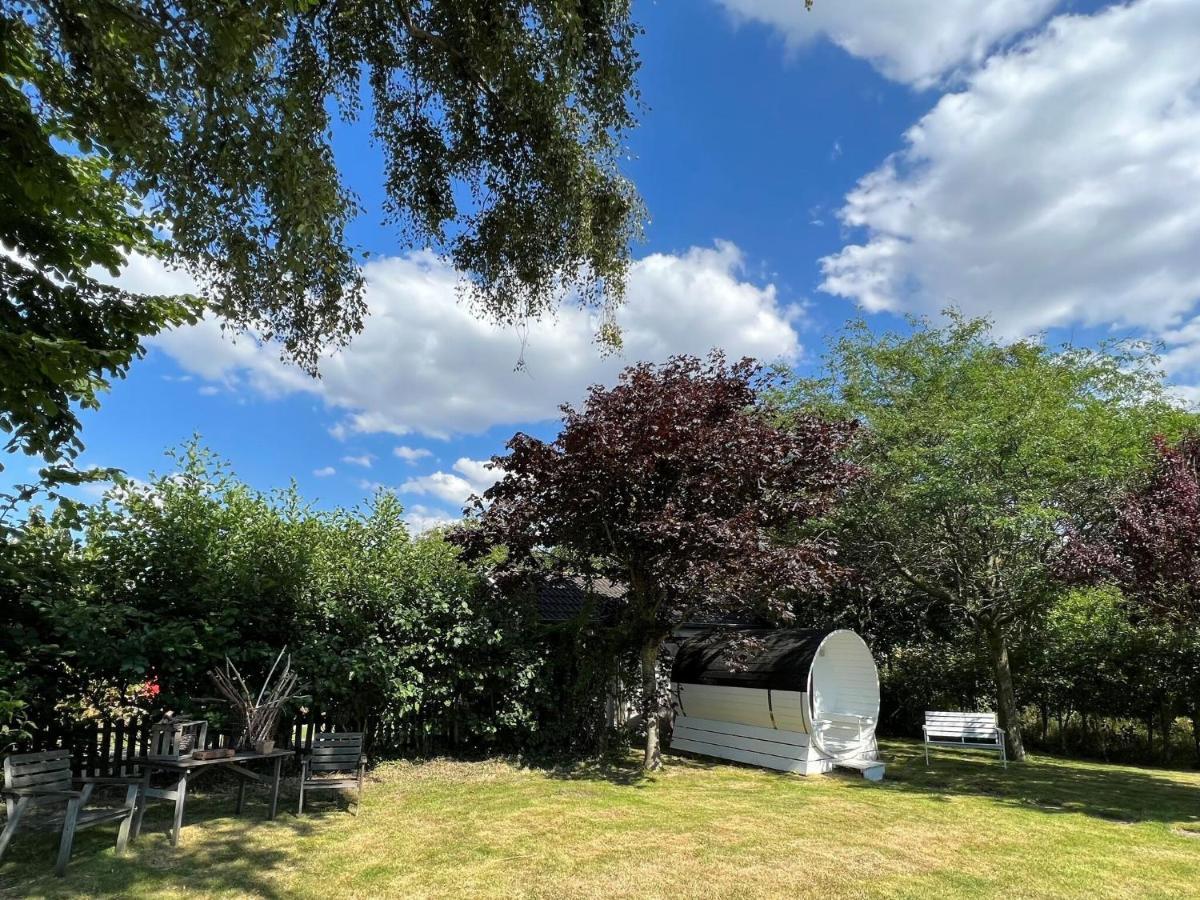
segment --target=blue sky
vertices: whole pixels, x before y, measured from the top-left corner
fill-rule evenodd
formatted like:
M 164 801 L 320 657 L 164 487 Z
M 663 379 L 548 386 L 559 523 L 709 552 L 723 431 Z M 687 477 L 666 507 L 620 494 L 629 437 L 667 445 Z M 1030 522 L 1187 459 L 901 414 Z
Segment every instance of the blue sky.
M 1165 341 L 1167 366 L 1183 397 L 1194 398 L 1200 351 L 1200 4 L 1192 0 L 1141 0 L 1128 4 L 1009 0 L 822 0 L 807 14 L 798 0 L 674 0 L 636 3 L 635 16 L 645 29 L 641 86 L 647 107 L 627 167 L 652 216 L 631 279 L 625 359 L 602 359 L 589 340 L 594 324 L 574 308 L 525 335 L 526 371 L 514 372 L 523 337 L 471 319 L 453 305 L 453 272 L 381 224 L 381 167 L 360 123 L 336 132 L 338 163 L 367 208 L 351 237 L 377 261 L 367 270 L 372 317 L 354 346 L 329 363 L 319 385 L 277 362 L 273 349 L 224 339 L 213 322 L 164 337 L 84 422 L 85 464 L 122 466 L 134 478 L 170 468 L 162 452 L 197 432 L 249 482 L 265 490 L 296 480 L 304 494 L 324 506 L 357 504 L 379 485 L 397 489 L 419 528 L 455 515 L 465 493 L 488 483 L 481 465 L 516 429 L 552 437 L 556 407 L 634 359 L 723 345 L 728 352 L 812 366 L 826 337 L 861 308 L 879 328 L 896 326 L 904 312 L 933 313 L 951 303 L 994 317 L 1003 332 L 1088 342 L 1113 333 Z M 161 290 L 181 277 L 134 260 L 126 277 L 130 286 Z

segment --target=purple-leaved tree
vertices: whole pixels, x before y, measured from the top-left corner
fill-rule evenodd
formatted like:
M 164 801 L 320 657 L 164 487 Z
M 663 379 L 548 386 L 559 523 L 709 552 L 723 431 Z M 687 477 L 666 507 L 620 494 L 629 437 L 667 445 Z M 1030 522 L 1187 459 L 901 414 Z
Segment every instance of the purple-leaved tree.
M 580 567 L 628 586 L 618 623 L 640 656 L 646 719 L 645 769 L 660 767 L 659 724 L 663 702 L 658 671 L 662 646 L 677 625 L 696 618 L 753 612 L 787 624 L 797 598 L 825 590 L 839 574 L 833 542 L 815 526 L 857 474 L 842 456 L 853 426 L 799 417 L 782 426 L 761 415 L 755 405 L 771 377 L 751 359 L 730 364 L 716 351 L 705 360 L 678 355 L 662 365 L 638 364 L 623 370 L 614 388 L 593 387 L 581 409 L 564 406 L 564 428 L 552 443 L 518 433 L 507 443 L 508 453 L 491 461 L 505 475 L 474 504 L 473 522 L 454 536 L 469 557 L 479 558 L 499 547 L 507 548 L 496 568 L 500 578 L 522 580 L 549 567 Z
M 1173 447 L 1162 437 L 1155 437 L 1155 466 L 1144 483 L 1125 495 L 1117 504 L 1110 522 L 1096 532 L 1069 542 L 1064 567 L 1073 578 L 1095 581 L 1108 580 L 1115 582 L 1139 613 L 1186 628 L 1200 627 L 1200 432 L 1183 436 Z

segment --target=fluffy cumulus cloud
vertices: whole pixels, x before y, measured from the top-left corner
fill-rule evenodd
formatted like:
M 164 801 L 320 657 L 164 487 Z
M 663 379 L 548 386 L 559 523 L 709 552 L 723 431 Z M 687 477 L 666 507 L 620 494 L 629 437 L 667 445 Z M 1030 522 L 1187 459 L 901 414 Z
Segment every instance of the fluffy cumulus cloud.
M 887 78 L 919 87 L 927 87 L 952 72 L 965 69 L 981 62 L 991 47 L 1042 21 L 1058 0 L 841 0 L 819 0 L 812 10 L 806 10 L 802 0 L 718 0 L 739 22 L 761 22 L 778 30 L 793 49 L 819 37 L 826 38 L 854 56 L 868 60 Z
M 452 467 L 452 472 L 438 471 L 432 474 L 408 479 L 399 487 L 400 493 L 432 496 L 461 510 L 471 496 L 480 495 L 498 479 L 500 473 L 490 468 L 487 461 L 463 457 L 457 460 Z
M 866 309 L 933 313 L 949 305 L 992 315 L 1007 334 L 1020 334 L 1074 324 L 1121 328 L 1171 338 L 1183 349 L 1200 337 L 1185 326 L 1200 297 L 1200 63 L 1200 4 L 1194 0 L 1140 0 L 1086 16 L 1059 16 L 1038 34 L 989 59 L 957 92 L 947 94 L 906 135 L 904 149 L 858 183 L 840 212 L 844 225 L 864 231 L 864 239 L 823 260 L 823 290 L 858 302 Z M 1175 361 L 1182 366 L 1188 353 L 1180 348 Z
M 405 521 L 410 531 L 416 534 L 453 524 L 460 519 L 444 511 L 419 504 L 415 504 L 405 508 Z
M 747 355 L 768 362 L 799 357 L 798 307 L 782 303 L 773 285 L 758 285 L 744 278 L 741 252 L 725 242 L 675 255 L 653 254 L 633 264 L 625 304 L 617 316 L 625 334 L 622 352 L 605 355 L 593 341 L 598 323 L 590 312 L 568 304 L 552 319 L 532 324 L 523 332 L 478 319 L 457 299 L 457 274 L 434 255 L 423 252 L 371 262 L 366 268 L 369 315 L 363 332 L 347 348 L 322 361 L 320 381 L 279 360 L 277 350 L 246 337 L 233 339 L 212 319 L 162 335 L 154 343 L 188 371 L 210 382 L 273 396 L 303 391 L 320 396 L 340 417 L 334 435 L 346 438 L 356 433 L 420 434 L 441 437 L 556 418 L 560 403 L 580 401 L 590 383 L 610 382 L 622 367 L 637 360 L 659 361 L 676 352 L 703 354 L 717 346 L 733 357 Z
M 414 464 L 423 458 L 429 457 L 433 454 L 428 449 L 420 448 L 415 448 L 404 445 L 399 445 L 394 448 L 393 452 L 396 457 L 410 464 Z

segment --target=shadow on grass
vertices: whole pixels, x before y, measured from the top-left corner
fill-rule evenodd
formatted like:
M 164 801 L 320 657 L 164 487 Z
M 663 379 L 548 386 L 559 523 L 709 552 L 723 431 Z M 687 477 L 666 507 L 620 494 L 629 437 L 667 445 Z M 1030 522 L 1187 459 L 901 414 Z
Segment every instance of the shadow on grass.
M 994 756 L 955 750 L 933 752 L 927 769 L 921 745 L 886 741 L 881 749 L 888 768 L 883 783 L 861 785 L 864 789 L 923 794 L 945 800 L 961 795 L 982 797 L 1003 805 L 1050 814 L 1076 813 L 1126 825 L 1142 822 L 1180 823 L 1200 821 L 1200 785 L 1174 780 L 1151 769 L 1119 767 L 1035 756 L 1025 763 L 1010 763 L 1006 771 Z
M 234 815 L 235 794 L 199 792 L 188 800 L 180 846 L 172 847 L 168 836 L 174 809 L 167 803 L 152 804 L 147 810 L 139 838 L 131 843 L 124 857 L 114 855 L 119 823 L 104 824 L 78 832 L 65 878 L 52 875 L 59 837 L 57 828 L 18 832 L 0 868 L 0 897 L 135 896 L 159 893 L 180 893 L 190 896 L 226 895 L 277 898 L 289 896 L 269 877 L 273 869 L 294 863 L 296 841 L 315 833 L 315 821 L 335 811 L 333 802 L 320 803 L 310 820 L 307 798 L 305 816 L 295 817 L 293 809 L 281 809 L 274 822 L 267 822 L 267 795 L 250 793 L 242 816 Z M 273 839 L 266 847 L 250 839 L 259 829 L 273 828 Z M 218 826 L 223 832 L 219 840 L 197 840 L 198 831 Z M 344 813 L 344 804 L 338 804 L 336 812 Z
M 554 764 L 531 764 L 530 767 L 542 771 L 550 778 L 569 781 L 601 781 L 623 786 L 640 787 L 653 782 L 657 773 L 643 770 L 641 754 L 631 753 L 600 758 L 585 758 Z M 727 763 L 696 756 L 670 755 L 664 759 L 665 767 L 675 770 L 710 770 Z
M 617 757 L 607 758 L 585 758 L 552 764 L 543 763 L 534 767 L 553 779 L 567 781 L 602 781 L 622 786 L 639 787 L 644 786 L 653 777 L 653 773 L 646 773 L 634 758 Z

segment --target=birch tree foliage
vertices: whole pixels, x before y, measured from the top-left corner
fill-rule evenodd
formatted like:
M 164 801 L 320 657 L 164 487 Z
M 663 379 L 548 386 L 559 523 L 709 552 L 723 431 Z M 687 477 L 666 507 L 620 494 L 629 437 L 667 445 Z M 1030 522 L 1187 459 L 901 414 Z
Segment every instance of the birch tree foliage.
M 235 4 L 196 0 L 0 0 L 0 239 L 10 253 L 0 264 L 0 348 L 6 355 L 0 387 L 0 422 L 14 437 L 9 447 L 55 459 L 78 451 L 72 406 L 91 406 L 109 378 L 122 375 L 146 336 L 211 309 L 232 326 L 277 341 L 285 356 L 315 372 L 322 351 L 346 343 L 363 325 L 363 255 L 347 235 L 362 206 L 339 172 L 332 141 L 335 121 L 367 116 L 383 162 L 384 216 L 399 234 L 398 249 L 433 246 L 464 274 L 466 295 L 480 314 L 508 322 L 541 315 L 569 292 L 606 311 L 618 303 L 641 211 L 634 189 L 617 171 L 625 133 L 635 122 L 636 29 L 624 0 L 461 1 L 267 0 Z M 187 269 L 199 286 L 193 299 L 138 298 L 105 286 L 95 276 L 115 269 L 135 250 Z

